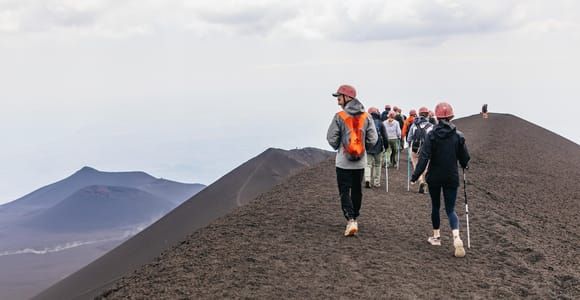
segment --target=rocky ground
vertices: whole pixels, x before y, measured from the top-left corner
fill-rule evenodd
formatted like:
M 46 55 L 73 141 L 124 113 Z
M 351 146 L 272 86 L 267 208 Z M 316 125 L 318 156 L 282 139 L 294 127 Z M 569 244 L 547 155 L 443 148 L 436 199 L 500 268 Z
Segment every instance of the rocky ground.
M 416 193 L 418 186 L 412 186 L 409 193 L 406 189 L 406 156 L 401 156 L 401 170 L 389 169 L 390 189 L 365 189 L 359 224 L 360 234 L 347 238 L 343 236 L 345 221 L 341 214 L 333 160 L 328 161 L 297 174 L 247 205 L 193 233 L 185 240 L 138 270 L 117 281 L 113 287 L 100 295 L 101 299 L 280 298 L 381 298 L 414 299 L 548 298 L 580 299 L 580 228 L 578 218 L 580 207 L 580 146 L 511 115 L 492 114 L 486 121 L 475 115 L 458 121 L 458 127 L 465 133 L 472 157 L 468 174 L 467 196 L 469 201 L 471 246 L 465 258 L 455 258 L 447 218 L 442 208 L 442 247 L 430 246 L 425 240 L 431 232 L 429 196 Z M 463 185 L 458 195 L 457 207 L 464 241 L 466 245 Z

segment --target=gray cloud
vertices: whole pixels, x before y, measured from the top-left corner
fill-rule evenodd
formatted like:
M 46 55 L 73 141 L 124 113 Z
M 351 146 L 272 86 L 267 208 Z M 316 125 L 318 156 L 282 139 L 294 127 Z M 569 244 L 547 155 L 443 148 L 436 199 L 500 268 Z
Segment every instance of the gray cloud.
M 457 35 L 496 32 L 512 29 L 523 23 L 516 18 L 516 6 L 506 1 L 504 5 L 486 11 L 470 5 L 458 6 L 450 6 L 439 4 L 435 2 L 427 3 L 414 7 L 412 15 L 405 19 L 396 18 L 386 19 L 380 17 L 381 10 L 369 11 L 356 17 L 343 20 L 342 26 L 331 35 L 335 38 L 350 41 L 400 40 L 422 38 L 444 38 Z
M 48 32 L 72 29 L 77 32 L 105 36 L 121 37 L 158 31 L 170 28 L 177 30 L 188 30 L 201 35 L 219 37 L 223 35 L 247 35 L 325 39 L 355 42 L 389 40 L 411 40 L 440 41 L 458 35 L 477 34 L 506 31 L 523 27 L 532 23 L 544 25 L 548 15 L 542 12 L 549 10 L 552 16 L 570 15 L 567 22 L 577 22 L 577 13 L 570 12 L 579 9 L 578 4 L 564 1 L 562 6 L 532 1 L 510 0 L 466 1 L 450 0 L 399 0 L 395 1 L 373 0 L 320 0 L 316 1 L 300 0 L 274 1 L 256 0 L 234 1 L 186 0 L 178 2 L 155 0 L 108 0 L 80 2 L 69 0 L 10 0 L 0 3 L 0 32 Z

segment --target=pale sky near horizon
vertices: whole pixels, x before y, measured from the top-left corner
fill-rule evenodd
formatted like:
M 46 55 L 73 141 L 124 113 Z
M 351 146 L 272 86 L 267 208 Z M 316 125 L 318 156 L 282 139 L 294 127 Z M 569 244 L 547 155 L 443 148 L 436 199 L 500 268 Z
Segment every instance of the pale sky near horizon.
M 182 182 L 210 183 L 268 147 L 291 148 L 312 146 L 330 150 L 324 136 L 337 105 L 330 95 L 342 83 L 354 84 L 365 106 L 399 105 L 404 111 L 424 105 L 432 108 L 443 99 L 453 104 L 458 118 L 478 113 L 483 103 L 488 103 L 490 111 L 514 114 L 580 144 L 574 113 L 579 110 L 580 30 L 580 2 L 571 0 L 539 1 L 489 0 L 485 1 L 359 0 L 212 1 L 116 0 L 0 0 L 0 195 L 0 204 L 16 199 L 40 187 L 60 180 L 86 165 L 105 171 L 142 170 L 152 175 Z

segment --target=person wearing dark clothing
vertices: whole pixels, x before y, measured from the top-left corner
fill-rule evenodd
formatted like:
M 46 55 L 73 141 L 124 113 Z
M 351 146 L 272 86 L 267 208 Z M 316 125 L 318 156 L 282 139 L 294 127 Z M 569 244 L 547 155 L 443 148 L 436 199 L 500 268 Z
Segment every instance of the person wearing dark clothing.
M 487 104 L 484 104 L 482 107 L 482 114 L 484 119 L 487 119 L 488 117 L 488 111 Z
M 451 121 L 454 115 L 452 107 L 448 103 L 442 102 L 437 105 L 435 109 L 435 114 L 439 122 L 427 136 L 424 146 L 421 148 L 419 161 L 410 181 L 415 183 L 428 165 L 426 180 L 428 184 L 429 193 L 431 197 L 432 209 L 431 217 L 433 228 L 433 236 L 428 238 L 429 243 L 437 246 L 441 245 L 439 212 L 441 199 L 441 192 L 443 192 L 446 213 L 449 219 L 450 226 L 452 230 L 455 251 L 454 255 L 457 257 L 465 257 L 465 250 L 459 234 L 459 221 L 455 209 L 456 196 L 459 185 L 459 178 L 457 162 L 465 169 L 468 165 L 470 158 L 463 133 L 457 130 L 455 126 Z
M 438 124 L 437 123 L 437 118 L 436 120 L 435 115 L 433 111 L 429 111 L 429 122 L 434 125 Z
M 377 141 L 377 132 L 372 118 L 365 112 L 363 104 L 356 97 L 356 90 L 351 85 L 341 85 L 333 95 L 337 100 L 338 104 L 343 110 L 335 114 L 327 131 L 327 140 L 330 146 L 337 151 L 335 162 L 336 168 L 337 181 L 343 214 L 347 221 L 345 236 L 353 236 L 359 231 L 357 219 L 362 204 L 362 182 L 364 174 L 364 169 L 367 163 L 367 154 L 365 150 L 374 146 Z
M 388 115 L 391 110 L 391 106 L 389 105 L 385 105 L 385 110 L 381 113 L 380 120 L 384 122 L 384 121 L 388 119 Z
M 386 129 L 380 119 L 379 110 L 375 107 L 368 108 L 368 113 L 372 116 L 378 135 L 378 142 L 372 147 L 367 149 L 367 165 L 365 168 L 365 184 L 367 188 L 376 187 L 380 187 L 381 172 L 382 160 L 384 151 L 388 146 L 388 139 Z
M 402 114 L 402 110 L 398 107 L 396 106 L 392 109 L 394 110 L 396 114 L 394 119 L 398 122 L 401 129 L 405 128 L 404 127 L 404 123 L 406 119 L 406 117 Z M 401 149 L 403 149 L 403 146 L 405 142 L 404 139 L 405 138 L 403 134 L 401 137 L 400 144 Z

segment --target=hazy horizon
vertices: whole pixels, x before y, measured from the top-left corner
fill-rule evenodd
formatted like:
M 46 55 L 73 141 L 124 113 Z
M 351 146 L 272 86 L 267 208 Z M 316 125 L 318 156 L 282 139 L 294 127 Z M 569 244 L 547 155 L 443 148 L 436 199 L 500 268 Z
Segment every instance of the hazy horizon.
M 482 104 L 487 103 L 491 112 L 510 113 L 545 128 L 579 144 L 580 135 L 569 112 L 577 111 L 580 92 L 576 77 L 580 64 L 580 3 L 571 0 L 549 1 L 417 1 L 304 1 L 170 1 L 152 0 L 138 1 L 0 0 L 0 79 L 3 84 L 0 94 L 0 136 L 4 142 L 0 150 L 0 205 L 66 177 L 86 165 L 104 171 L 140 171 L 179 182 L 208 184 L 269 147 L 290 149 L 310 146 L 330 150 L 325 139 L 326 129 L 338 105 L 330 95 L 342 83 L 354 84 L 365 106 L 399 105 L 407 115 L 410 109 L 425 105 L 431 108 L 442 99 L 453 104 L 458 118 L 478 113 Z

